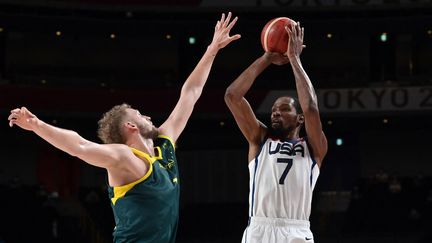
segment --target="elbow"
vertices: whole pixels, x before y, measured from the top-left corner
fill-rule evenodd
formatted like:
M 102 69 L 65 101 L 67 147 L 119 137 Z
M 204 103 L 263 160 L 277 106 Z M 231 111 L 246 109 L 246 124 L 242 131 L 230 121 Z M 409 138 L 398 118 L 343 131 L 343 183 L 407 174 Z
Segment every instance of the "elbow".
M 203 88 L 202 90 L 202 88 L 197 88 L 195 89 L 191 92 L 192 96 L 193 98 L 194 96 L 194 100 L 197 101 L 200 97 L 202 93 Z
M 238 97 L 233 90 L 229 87 L 228 87 L 225 93 L 224 98 L 224 99 L 227 104 L 235 102 L 237 100 L 239 100 Z
M 86 151 L 89 145 L 89 141 L 88 141 L 84 139 L 80 139 L 76 145 L 71 147 L 68 151 L 68 153 L 72 156 L 76 157 L 81 158 L 86 154 Z
M 195 101 L 196 102 L 198 100 L 202 93 L 203 88 L 201 87 L 194 87 L 194 88 L 183 86 L 181 93 L 181 96 L 188 97 Z

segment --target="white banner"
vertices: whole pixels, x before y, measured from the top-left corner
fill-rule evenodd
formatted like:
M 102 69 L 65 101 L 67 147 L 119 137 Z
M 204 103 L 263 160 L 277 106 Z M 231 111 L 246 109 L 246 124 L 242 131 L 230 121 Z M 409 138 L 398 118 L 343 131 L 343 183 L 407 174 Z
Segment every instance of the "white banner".
M 432 111 L 432 86 L 425 86 L 421 87 L 391 87 L 369 88 L 343 89 L 330 89 L 316 90 L 319 104 L 320 112 L 326 113 L 339 112 L 364 112 L 399 111 L 418 111 L 423 110 Z M 270 113 L 272 105 L 277 98 L 281 96 L 297 96 L 295 91 L 291 90 L 270 91 L 258 108 L 257 113 L 266 114 Z

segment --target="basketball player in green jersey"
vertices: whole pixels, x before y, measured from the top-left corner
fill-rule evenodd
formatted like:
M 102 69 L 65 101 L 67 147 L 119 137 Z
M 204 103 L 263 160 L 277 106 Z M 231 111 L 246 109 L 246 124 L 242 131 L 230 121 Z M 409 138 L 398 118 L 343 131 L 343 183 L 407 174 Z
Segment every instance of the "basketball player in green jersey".
M 171 243 L 175 242 L 178 219 L 179 201 L 179 183 L 177 163 L 175 155 L 175 142 L 184 129 L 191 114 L 194 106 L 201 94 L 217 52 L 233 41 L 239 39 L 240 35 L 229 35 L 238 18 L 231 19 L 231 12 L 226 15 L 222 14 L 221 18 L 216 24 L 212 41 L 203 56 L 182 87 L 180 97 L 174 109 L 166 121 L 157 129 L 152 123 L 150 117 L 142 115 L 135 109 L 126 104 L 116 106 L 106 113 L 100 121 L 98 135 L 105 144 L 99 144 L 86 140 L 74 131 L 62 129 L 48 124 L 39 119 L 24 107 L 12 110 L 8 119 L 10 126 L 16 125 L 26 130 L 32 131 L 55 147 L 81 159 L 89 164 L 106 169 L 108 174 L 109 192 L 116 225 L 113 235 L 114 242 Z

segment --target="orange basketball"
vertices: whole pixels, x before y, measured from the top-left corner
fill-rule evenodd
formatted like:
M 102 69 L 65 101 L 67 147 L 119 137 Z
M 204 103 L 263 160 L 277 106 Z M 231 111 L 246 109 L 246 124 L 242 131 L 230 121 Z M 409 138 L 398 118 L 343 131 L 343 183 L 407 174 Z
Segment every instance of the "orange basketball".
M 288 34 L 285 29 L 287 25 L 290 27 L 297 24 L 292 19 L 285 17 L 278 17 L 268 21 L 262 30 L 261 35 L 261 42 L 263 49 L 267 52 L 273 52 L 284 53 L 287 51 L 288 41 Z

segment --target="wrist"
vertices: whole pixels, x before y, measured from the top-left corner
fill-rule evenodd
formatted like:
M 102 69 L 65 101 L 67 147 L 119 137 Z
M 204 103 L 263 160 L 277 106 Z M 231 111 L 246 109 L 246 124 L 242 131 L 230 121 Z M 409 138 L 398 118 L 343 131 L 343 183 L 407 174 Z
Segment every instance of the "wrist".
M 219 50 L 220 49 L 215 46 L 216 45 L 210 44 L 207 48 L 207 52 L 212 56 L 216 56 Z
M 290 63 L 295 64 L 299 64 L 300 62 L 300 57 L 298 56 L 291 56 L 293 57 L 289 57 Z
M 32 125 L 31 128 L 32 126 L 32 131 L 35 132 L 36 132 L 41 129 L 45 124 L 46 126 L 46 123 L 36 117 L 32 117 L 34 118 L 29 118 L 29 121 L 28 122 Z
M 272 62 L 271 58 L 270 53 L 266 52 L 258 59 L 261 59 L 262 62 L 267 65 L 270 65 Z

